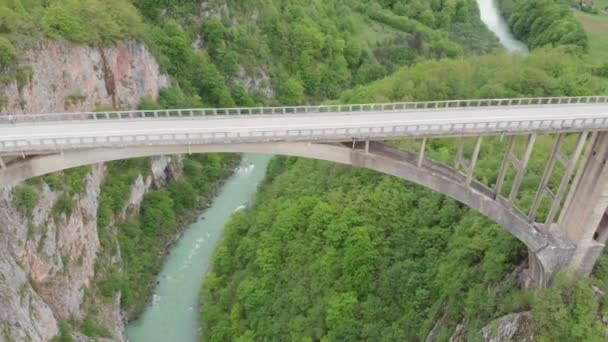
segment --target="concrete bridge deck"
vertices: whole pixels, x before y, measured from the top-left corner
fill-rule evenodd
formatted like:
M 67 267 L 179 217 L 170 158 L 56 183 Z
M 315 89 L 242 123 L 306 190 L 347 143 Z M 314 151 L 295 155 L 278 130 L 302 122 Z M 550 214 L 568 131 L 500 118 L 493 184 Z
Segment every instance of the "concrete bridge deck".
M 314 112 L 286 114 L 233 115 L 183 115 L 184 111 L 193 114 L 196 110 L 181 110 L 179 116 L 171 116 L 171 111 L 145 111 L 104 113 L 102 118 L 98 118 L 95 113 L 84 113 L 18 116 L 17 122 L 10 123 L 0 120 L 0 153 L 55 150 L 59 149 L 166 144 L 201 143 L 231 143 L 281 141 L 344 141 L 354 139 L 367 139 L 384 140 L 402 138 L 412 138 L 474 135 L 539 133 L 557 133 L 608 130 L 608 103 L 526 105 L 389 110 L 341 112 Z M 63 120 L 64 115 L 75 115 Z M 146 113 L 152 113 L 157 116 L 147 116 Z M 159 112 L 167 115 L 159 117 Z

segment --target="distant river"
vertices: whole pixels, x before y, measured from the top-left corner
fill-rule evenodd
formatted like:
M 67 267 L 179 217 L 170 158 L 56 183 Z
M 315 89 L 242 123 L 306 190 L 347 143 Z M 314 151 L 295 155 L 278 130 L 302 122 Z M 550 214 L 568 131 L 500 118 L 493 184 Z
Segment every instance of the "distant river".
M 495 0 L 477 0 L 478 6 L 480 9 L 480 13 L 481 19 L 486 25 L 499 39 L 502 45 L 510 52 L 527 52 L 528 50 L 526 45 L 522 42 L 516 39 L 511 32 L 509 27 L 502 15 Z
M 130 342 L 188 342 L 199 341 L 198 320 L 198 312 L 199 292 L 204 276 L 209 270 L 212 253 L 221 236 L 222 229 L 232 213 L 245 207 L 253 198 L 259 184 L 264 178 L 271 156 L 250 154 L 245 154 L 240 165 L 234 175 L 226 181 L 218 196 L 213 201 L 212 206 L 205 211 L 196 222 L 189 226 L 176 244 L 172 247 L 157 279 L 159 282 L 156 288 L 151 302 L 140 319 L 130 324 L 127 329 L 127 335 Z

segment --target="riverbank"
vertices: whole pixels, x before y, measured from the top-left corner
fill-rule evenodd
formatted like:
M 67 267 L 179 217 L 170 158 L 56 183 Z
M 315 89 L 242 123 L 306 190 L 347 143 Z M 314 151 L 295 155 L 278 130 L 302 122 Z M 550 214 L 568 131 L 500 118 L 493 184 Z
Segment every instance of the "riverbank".
M 146 341 L 198 341 L 198 296 L 200 285 L 211 264 L 211 257 L 215 246 L 220 239 L 225 223 L 233 213 L 246 207 L 255 194 L 259 183 L 264 179 L 266 167 L 272 156 L 246 154 L 232 176 L 228 178 L 217 195 L 212 201 L 211 206 L 198 216 L 198 220 L 185 229 L 180 239 L 171 248 L 156 279 L 152 299 L 139 319 L 131 323 L 126 331 L 130 342 Z
M 214 191 L 222 181 L 231 175 L 239 160 L 238 155 L 218 154 L 184 156 L 179 168 L 173 169 L 169 182 L 146 193 L 140 200 L 137 208 L 132 208 L 137 214 L 116 215 L 118 221 L 111 224 L 106 223 L 98 227 L 101 242 L 109 252 L 105 257 L 110 259 L 115 252 L 120 250 L 121 267 L 114 266 L 111 261 L 99 264 L 98 269 L 100 276 L 96 286 L 104 298 L 115 298 L 120 292 L 120 305 L 123 318 L 128 321 L 135 319 L 144 309 L 155 286 L 155 278 L 162 266 L 167 246 L 183 229 L 194 214 L 200 211 L 202 204 L 208 203 Z M 101 207 L 115 208 L 122 207 L 122 199 L 132 191 L 129 185 L 132 181 L 130 174 L 139 174 L 138 168 L 143 168 L 149 164 L 145 159 L 127 161 L 110 165 L 108 181 L 101 188 Z M 130 172 L 131 168 L 138 172 Z M 99 210 L 103 213 L 107 210 Z

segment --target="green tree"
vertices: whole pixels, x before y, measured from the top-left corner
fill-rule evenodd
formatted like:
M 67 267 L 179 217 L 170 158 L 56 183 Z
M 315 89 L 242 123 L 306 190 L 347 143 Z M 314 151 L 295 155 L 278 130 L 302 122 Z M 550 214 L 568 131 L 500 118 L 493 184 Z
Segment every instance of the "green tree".
M 11 65 L 16 62 L 17 58 L 17 53 L 13 45 L 5 37 L 0 37 L 0 70 L 1 70 Z
M 598 306 L 594 291 L 590 286 L 590 282 L 574 273 L 566 273 L 558 276 L 553 286 L 536 294 L 532 307 L 533 315 L 539 341 L 564 341 L 569 340 L 600 341 L 604 340 L 604 330 L 601 325 L 595 318 Z
M 287 105 L 296 105 L 304 103 L 304 88 L 298 80 L 294 78 L 289 78 L 285 83 L 281 84 L 281 88 L 279 90 L 279 100 L 282 104 Z

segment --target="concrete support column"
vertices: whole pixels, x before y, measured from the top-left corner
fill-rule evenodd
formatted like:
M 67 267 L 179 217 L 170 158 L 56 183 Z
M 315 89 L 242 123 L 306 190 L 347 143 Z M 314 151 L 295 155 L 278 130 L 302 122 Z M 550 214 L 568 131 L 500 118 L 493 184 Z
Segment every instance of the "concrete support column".
M 548 187 L 549 181 L 553 172 L 555 165 L 558 160 L 558 155 L 561 153 L 561 149 L 564 143 L 564 140 L 566 136 L 565 134 L 559 134 L 554 144 L 552 152 L 548 161 L 537 191 L 533 204 L 528 216 L 531 222 L 535 222 L 536 218 L 543 196 L 548 196 L 554 202 L 555 197 Z M 544 227 L 544 231 L 548 231 L 549 227 Z
M 468 166 L 467 174 L 467 178 L 466 183 L 468 187 L 470 185 L 473 178 L 479 155 L 482 141 L 482 136 L 478 136 L 476 142 L 473 154 L 471 158 L 471 160 Z
M 426 147 L 427 140 L 426 138 L 422 140 L 422 141 L 420 149 L 419 154 L 417 165 L 418 167 L 422 167 L 424 162 Z
M 602 251 L 608 238 L 608 217 L 606 212 L 608 207 L 608 132 L 600 132 L 593 140 L 587 158 L 581 168 L 566 202 L 566 206 L 562 212 L 558 222 L 559 231 L 566 235 L 576 246 L 576 250 L 570 266 L 585 274 L 589 274 Z
M 532 134 L 528 136 L 527 146 L 523 158 L 521 160 L 514 154 L 515 141 L 517 136 L 513 135 L 509 137 L 509 139 L 503 161 L 499 173 L 495 190 L 494 198 L 496 199 L 501 193 L 504 182 L 509 166 L 513 165 L 516 170 L 516 175 L 511 188 L 508 198 L 508 202 L 512 205 L 515 203 L 524 177 L 527 170 L 528 163 L 536 140 L 536 134 Z

